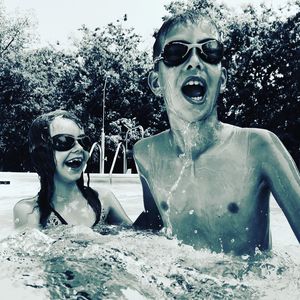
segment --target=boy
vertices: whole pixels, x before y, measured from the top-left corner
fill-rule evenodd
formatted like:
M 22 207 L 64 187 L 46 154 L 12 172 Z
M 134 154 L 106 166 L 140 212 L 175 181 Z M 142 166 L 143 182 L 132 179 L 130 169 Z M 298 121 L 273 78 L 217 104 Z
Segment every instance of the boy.
M 232 252 L 236 254 L 253 253 L 255 249 L 266 250 L 271 248 L 271 240 L 269 226 L 269 197 L 271 191 L 282 209 L 299 242 L 300 240 L 300 177 L 296 167 L 287 151 L 276 136 L 270 132 L 262 129 L 242 128 L 222 123 L 217 119 L 217 97 L 225 90 L 227 74 L 221 63 L 223 48 L 218 30 L 211 20 L 203 16 L 197 16 L 191 13 L 186 13 L 167 20 L 158 32 L 154 48 L 155 69 L 149 75 L 149 85 L 154 94 L 164 96 L 171 129 L 138 142 L 134 148 L 134 157 L 138 166 L 143 187 L 145 212 L 141 214 L 134 224 L 139 227 L 157 229 L 164 227 L 166 231 L 196 248 L 208 248 L 214 251 Z

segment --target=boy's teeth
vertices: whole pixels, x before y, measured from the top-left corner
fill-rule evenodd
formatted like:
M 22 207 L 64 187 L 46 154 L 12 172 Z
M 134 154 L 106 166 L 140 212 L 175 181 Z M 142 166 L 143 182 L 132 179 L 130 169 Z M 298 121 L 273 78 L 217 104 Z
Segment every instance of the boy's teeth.
M 187 82 L 186 82 L 182 88 L 182 93 L 186 96 L 192 99 L 196 102 L 198 101 L 200 102 L 205 94 L 206 90 L 206 86 L 204 84 L 201 80 L 193 79 L 192 79 Z
M 195 85 L 199 85 L 203 86 L 202 82 L 193 80 L 192 81 L 188 81 L 185 85 L 187 86 L 188 84 L 190 86 Z
M 190 81 L 185 84 L 187 85 L 200 85 L 200 82 L 198 81 Z

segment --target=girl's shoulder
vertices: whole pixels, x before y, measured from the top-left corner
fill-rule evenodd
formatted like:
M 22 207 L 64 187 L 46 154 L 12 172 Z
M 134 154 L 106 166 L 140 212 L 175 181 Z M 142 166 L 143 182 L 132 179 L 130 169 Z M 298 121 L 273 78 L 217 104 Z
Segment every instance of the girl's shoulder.
M 107 207 L 111 201 L 111 200 L 115 198 L 115 196 L 111 190 L 107 188 L 103 187 L 91 188 L 92 187 L 88 188 L 97 194 L 101 204 L 101 206 Z
M 15 227 L 17 227 L 29 225 L 30 227 L 34 227 L 38 226 L 39 222 L 38 223 L 39 217 L 38 206 L 37 202 L 38 196 L 36 195 L 37 196 L 22 199 L 16 203 L 13 209 Z
M 24 211 L 28 213 L 32 211 L 36 206 L 37 208 L 37 201 L 38 197 L 36 194 L 36 196 L 28 198 L 21 199 L 21 200 L 16 203 L 14 207 L 14 211 L 18 211 L 17 212 L 21 210 L 23 213 Z

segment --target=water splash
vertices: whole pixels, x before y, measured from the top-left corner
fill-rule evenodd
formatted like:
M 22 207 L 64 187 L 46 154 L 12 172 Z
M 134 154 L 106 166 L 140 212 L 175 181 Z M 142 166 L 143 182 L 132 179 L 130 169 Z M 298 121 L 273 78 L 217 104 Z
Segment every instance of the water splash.
M 189 246 L 179 243 L 175 238 L 169 239 L 162 235 L 119 228 L 114 226 L 106 226 L 98 227 L 93 230 L 83 226 L 62 226 L 40 232 L 36 230 L 15 234 L 4 239 L 0 243 L 1 283 L 8 279 L 21 289 L 27 290 L 27 294 L 39 293 L 40 299 L 169 299 L 177 298 L 186 299 L 299 299 L 300 265 L 299 246 L 291 246 L 268 253 L 257 252 L 254 256 L 233 257 L 222 253 L 218 254 L 205 250 L 196 250 Z M 5 289 L 13 287 L 9 285 L 1 289 L 6 293 Z

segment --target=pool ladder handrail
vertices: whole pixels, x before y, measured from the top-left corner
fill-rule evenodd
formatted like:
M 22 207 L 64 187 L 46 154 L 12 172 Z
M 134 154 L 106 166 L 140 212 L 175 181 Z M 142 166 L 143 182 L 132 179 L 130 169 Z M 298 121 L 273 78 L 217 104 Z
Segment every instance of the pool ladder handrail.
M 114 156 L 112 164 L 110 169 L 109 176 L 110 184 L 112 184 L 112 173 L 115 166 L 116 160 L 118 155 L 121 148 L 122 146 L 123 154 L 123 173 L 125 174 L 127 171 L 127 162 L 126 153 L 126 149 L 122 142 L 119 142 L 117 149 Z
M 94 142 L 90 150 L 89 155 L 89 159 L 90 159 L 95 148 L 97 147 L 99 151 L 99 173 L 101 173 L 102 169 L 102 159 L 101 161 L 102 153 L 102 149 L 101 145 L 97 142 Z M 83 172 L 85 172 L 85 171 L 87 167 L 87 163 L 84 168 Z

